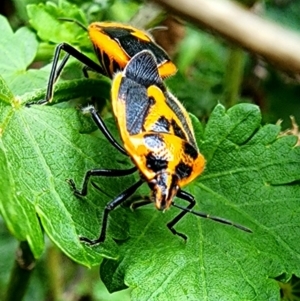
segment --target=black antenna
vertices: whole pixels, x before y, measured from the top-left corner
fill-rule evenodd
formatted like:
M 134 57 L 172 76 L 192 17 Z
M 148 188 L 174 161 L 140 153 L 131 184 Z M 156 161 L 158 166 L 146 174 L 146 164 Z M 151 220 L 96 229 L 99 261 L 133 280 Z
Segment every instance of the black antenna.
M 246 227 L 239 224 L 233 222 L 229 220 L 221 218 L 221 217 L 214 216 L 210 216 L 209 214 L 202 212 L 193 211 L 193 210 L 176 204 L 173 202 L 172 201 L 172 205 L 177 208 L 185 212 L 193 214 L 197 216 L 215 221 L 221 223 L 235 227 L 241 230 L 249 233 L 253 233 L 254 232 L 250 229 Z
M 58 18 L 58 20 L 70 22 L 72 22 L 76 24 L 83 29 L 83 30 L 88 31 L 87 27 L 82 23 L 79 21 L 75 19 L 60 17 L 62 18 Z

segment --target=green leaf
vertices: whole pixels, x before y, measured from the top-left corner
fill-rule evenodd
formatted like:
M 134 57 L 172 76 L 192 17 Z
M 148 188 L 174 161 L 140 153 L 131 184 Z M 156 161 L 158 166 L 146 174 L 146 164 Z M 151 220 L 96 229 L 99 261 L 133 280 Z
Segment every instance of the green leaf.
M 52 2 L 48 2 L 45 4 L 41 3 L 37 5 L 35 4 L 27 6 L 27 9 L 31 26 L 36 30 L 38 35 L 42 40 L 50 42 L 55 43 L 65 42 L 73 44 L 78 44 L 78 38 L 85 35 L 87 40 L 87 35 L 85 31 L 75 23 L 59 20 L 59 18 L 68 18 L 76 20 L 83 23 L 83 24 L 87 24 L 86 18 L 81 10 L 75 5 L 63 0 L 58 2 L 58 5 Z
M 2 48 L 1 63 L 1 73 L 3 69 L 9 74 L 13 74 L 17 72 L 25 71 L 28 65 L 33 62 L 38 45 L 34 34 L 27 28 L 23 27 L 18 30 L 15 34 L 11 33 L 6 37 L 6 44 L 2 44 Z M 7 22 L 2 16 L 1 18 L 0 28 L 2 31 L 3 25 Z
M 0 131 L 1 135 L 0 146 L 0 167 L 2 176 L 0 187 L 7 187 L 0 191 L 0 210 L 11 232 L 20 240 L 27 240 L 35 256 L 39 257 L 42 253 L 44 247 L 42 230 L 39 223 L 57 245 L 71 257 L 86 265 L 92 265 L 100 262 L 101 258 L 99 253 L 92 249 L 84 253 L 84 248 L 79 242 L 75 227 L 77 221 L 73 219 L 68 207 L 72 206 L 70 199 L 74 198 L 65 180 L 72 176 L 71 170 L 79 172 L 82 177 L 87 168 L 95 166 L 95 160 L 107 146 L 101 147 L 103 138 L 94 137 L 91 141 L 86 141 L 91 135 L 80 135 L 78 129 L 83 133 L 89 132 L 95 127 L 88 117 L 88 128 L 82 128 L 82 121 L 87 119 L 82 117 L 82 113 L 72 109 L 60 109 L 52 107 L 32 106 L 28 108 L 23 106 L 28 102 L 32 102 L 45 98 L 45 89 L 15 97 L 2 79 L 0 89 Z M 56 86 L 54 100 L 60 101 L 77 97 L 89 97 L 97 95 L 108 96 L 109 87 L 107 81 L 83 79 L 63 82 Z M 72 159 L 76 153 L 80 156 L 84 155 L 91 146 L 98 152 L 88 158 L 78 160 L 79 166 L 73 163 L 68 167 L 68 161 Z M 99 161 L 108 162 L 104 155 Z M 81 146 L 72 145 L 75 140 Z M 110 252 L 110 256 L 116 256 L 116 252 Z M 75 199 L 75 203 L 79 205 L 79 201 Z M 74 137 L 74 127 L 77 128 Z M 69 225 L 64 231 L 64 225 Z M 107 253 L 104 249 L 103 254 Z
M 64 102 L 76 98 L 85 98 L 84 102 L 88 102 L 90 97 L 95 96 L 99 96 L 103 99 L 108 99 L 110 95 L 110 91 L 109 90 L 110 86 L 110 82 L 104 78 L 99 79 L 78 79 L 67 81 L 63 81 L 55 85 L 54 90 L 54 95 L 52 101 L 54 103 Z M 37 89 L 32 92 L 30 92 L 23 94 L 21 99 L 23 104 L 35 102 L 39 100 L 45 99 L 45 88 L 41 89 Z
M 0 118 L 0 131 L 1 135 L 0 146 L 0 164 L 1 182 L 0 186 L 6 189 L 1 189 L 0 201 L 0 210 L 2 215 L 5 220 L 10 231 L 20 240 L 27 240 L 31 246 L 34 246 L 33 253 L 37 256 L 42 253 L 44 245 L 41 231 L 34 207 L 34 202 L 29 202 L 31 196 L 24 194 L 24 190 L 20 189 L 19 183 L 22 181 L 22 177 L 14 177 L 14 173 L 19 173 L 26 177 L 28 177 L 26 168 L 24 169 L 18 157 L 11 157 L 10 148 L 13 153 L 15 149 L 19 150 L 22 156 L 23 151 L 22 147 L 26 147 L 26 144 L 19 144 L 20 148 L 15 145 L 17 139 L 24 138 L 17 132 L 7 132 L 7 128 L 11 125 L 11 118 L 14 114 L 13 112 L 18 108 L 16 100 L 11 98 L 12 94 L 8 93 L 5 102 L 10 101 L 12 106 L 7 106 L 1 105 Z M 4 91 L 8 89 L 3 80 L 1 83 L 0 90 Z M 26 128 L 22 129 L 26 131 Z M 15 121 L 18 122 L 17 118 Z
M 0 15 L 1 46 L 0 47 L 0 73 L 7 82 L 11 90 L 16 94 L 21 94 L 31 88 L 33 88 L 45 86 L 46 82 L 46 76 L 40 79 L 31 75 L 36 73 L 33 70 L 27 71 L 28 66 L 32 63 L 37 52 L 38 44 L 35 35 L 28 28 L 22 27 L 14 33 L 9 29 L 7 19 Z
M 2 45 L 0 46 L 4 47 L 6 43 L 6 42 L 13 33 L 13 32 L 9 23 L 5 17 L 1 15 L 0 16 L 0 27 L 2 35 L 1 38 Z
M 34 34 L 24 27 L 13 34 L 8 28 L 6 19 L 0 19 L 0 29 L 4 32 L 8 47 L 2 47 L 1 57 L 6 59 L 1 61 L 0 68 L 1 73 L 5 76 L 6 82 L 0 77 L 0 132 L 1 136 L 0 155 L 1 174 L 6 176 L 1 179 L 1 187 L 7 187 L 0 194 L 1 201 L 0 210 L 10 231 L 20 240 L 27 240 L 35 257 L 39 257 L 42 253 L 44 248 L 43 237 L 43 229 L 52 237 L 55 242 L 71 257 L 77 257 L 73 254 L 80 254 L 74 244 L 79 244 L 78 237 L 74 229 L 68 230 L 64 238 L 74 235 L 72 245 L 66 246 L 55 238 L 62 223 L 68 224 L 72 223 L 68 212 L 57 213 L 54 227 L 48 215 L 53 213 L 47 205 L 61 202 L 59 197 L 50 202 L 52 197 L 47 195 L 52 190 L 44 188 L 39 181 L 40 178 L 50 180 L 46 183 L 51 183 L 51 167 L 64 160 L 66 152 L 61 152 L 62 158 L 50 155 L 50 159 L 45 160 L 41 146 L 37 141 L 52 125 L 51 121 L 45 123 L 43 128 L 40 123 L 50 118 L 45 116 L 44 108 L 38 106 L 38 112 L 34 108 L 25 108 L 24 104 L 37 101 L 45 98 L 46 83 L 49 77 L 49 67 L 42 70 L 26 70 L 36 54 L 37 44 Z M 76 80 L 62 82 L 55 85 L 53 102 L 67 101 L 73 98 L 99 96 L 105 99 L 109 97 L 109 81 L 102 79 L 74 79 Z M 68 115 L 68 111 L 49 108 L 55 112 L 52 119 L 54 132 L 60 133 L 60 128 L 64 127 L 64 114 Z M 87 265 L 93 264 L 92 257 L 98 264 L 100 255 L 94 256 L 92 251 L 92 255 L 84 254 L 77 259 Z M 65 143 L 68 139 L 68 130 L 72 130 L 76 119 L 72 114 L 82 115 L 72 111 L 70 126 L 67 130 Z M 41 205 L 39 201 L 40 197 L 46 202 Z M 62 134 L 56 141 L 64 140 Z M 47 152 L 52 149 L 45 145 Z M 7 60 L 10 54 L 13 61 Z M 65 219 L 60 219 L 65 213 Z M 69 186 L 64 182 L 63 187 Z M 40 220 L 44 228 L 40 227 Z M 15 43 L 20 47 L 14 47 Z
M 175 228 L 189 236 L 186 244 L 182 239 L 171 234 L 165 224 L 177 214 L 176 209 L 172 208 L 164 214 L 151 207 L 138 209 L 133 213 L 126 213 L 126 219 L 130 225 L 129 240 L 119 245 L 120 255 L 118 261 L 104 260 L 100 270 L 103 280 L 111 292 L 128 286 L 132 288 L 132 300 L 279 300 L 279 288 L 274 278 L 284 272 L 290 275 L 294 273 L 299 275 L 300 257 L 298 253 L 298 235 L 300 228 L 299 220 L 300 214 L 299 204 L 300 188 L 300 148 L 295 146 L 296 140 L 294 136 L 278 138 L 279 127 L 272 125 L 260 126 L 261 115 L 257 107 L 249 104 L 240 104 L 227 111 L 220 104 L 215 108 L 205 129 L 203 142 L 199 141 L 200 148 L 207 159 L 206 171 L 186 189 L 196 197 L 197 203 L 196 209 L 237 222 L 252 229 L 252 234 L 191 215 L 184 217 Z
M 69 22 L 64 20 L 60 20 L 60 18 L 65 18 L 80 22 L 84 25 L 88 23 L 87 22 L 83 12 L 75 5 L 63 0 L 60 0 L 57 5 L 55 3 L 51 2 L 28 5 L 27 7 L 30 23 L 37 34 L 42 41 L 39 46 L 37 58 L 48 61 L 52 58 L 54 53 L 56 44 L 61 43 L 68 43 L 74 47 L 76 47 L 87 56 L 94 60 L 97 63 L 98 59 L 94 52 L 93 47 L 88 35 L 87 31 L 74 22 Z M 68 62 L 67 67 L 70 65 L 69 62 L 76 61 L 78 66 L 78 62 L 72 58 Z M 62 55 L 66 54 L 63 50 Z M 36 89 L 41 87 L 32 87 Z M 74 72 L 70 72 L 71 76 Z M 74 66 L 71 71 L 74 71 Z M 65 71 L 68 68 L 64 68 Z

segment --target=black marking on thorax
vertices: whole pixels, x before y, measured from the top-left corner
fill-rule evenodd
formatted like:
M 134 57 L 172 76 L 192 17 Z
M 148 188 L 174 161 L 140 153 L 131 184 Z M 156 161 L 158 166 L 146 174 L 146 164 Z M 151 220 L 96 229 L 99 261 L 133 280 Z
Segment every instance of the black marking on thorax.
M 168 164 L 168 161 L 164 158 L 159 155 L 159 152 L 155 152 L 155 150 L 158 150 L 164 147 L 165 144 L 163 138 L 158 134 L 150 133 L 144 135 L 144 139 L 145 145 L 149 148 L 153 150 L 149 152 L 146 156 L 146 167 L 155 172 L 158 172 L 167 168 Z
M 189 125 L 186 120 L 185 116 L 182 110 L 178 104 L 177 101 L 179 100 L 176 100 L 172 97 L 175 97 L 169 93 L 166 96 L 166 102 L 167 104 L 176 115 L 177 117 L 180 121 L 188 137 L 187 136 L 186 138 L 184 134 L 184 140 L 188 138 L 188 140 L 196 149 L 197 147 L 197 146 L 194 138 L 192 133 L 192 129 L 190 129 Z M 177 132 L 178 135 L 182 135 L 182 133 Z M 179 126 L 177 127 L 181 130 Z
M 146 155 L 146 164 L 147 168 L 155 172 L 156 173 L 167 168 L 168 164 L 167 160 L 161 158 L 156 156 L 155 155 L 153 152 L 151 152 Z
M 112 75 L 109 68 L 110 64 L 110 59 L 106 52 L 100 49 L 95 45 L 94 44 L 94 49 L 99 61 L 106 73 L 111 79 Z
M 172 119 L 171 124 L 173 128 L 174 134 L 176 136 L 182 139 L 187 140 L 187 138 L 185 134 L 180 127 L 176 122 L 174 119 Z
M 112 72 L 115 73 L 122 70 L 121 69 L 121 68 L 117 61 L 113 59 L 112 62 Z
M 199 155 L 197 150 L 189 143 L 185 141 L 183 143 L 183 149 L 184 153 L 188 155 L 193 159 L 195 160 L 198 156 Z
M 170 133 L 170 123 L 168 119 L 163 116 L 161 116 L 155 123 L 151 128 L 151 131 L 161 133 Z
M 151 41 L 144 40 L 137 37 L 132 34 L 134 30 L 118 28 L 105 28 L 105 31 L 112 39 L 117 40 L 122 49 L 127 53 L 129 57 L 133 57 L 136 54 L 144 50 L 148 50 L 152 52 L 156 58 L 158 65 L 170 60 L 168 56 L 164 50 L 158 46 L 155 42 L 149 39 Z
M 192 167 L 186 164 L 181 161 L 176 167 L 175 170 L 176 175 L 181 179 L 186 178 L 187 178 L 191 175 L 192 171 Z
M 187 140 L 187 138 L 185 134 L 176 122 L 176 121 L 172 119 L 170 122 L 165 116 L 161 116 L 153 125 L 151 128 L 151 131 L 161 133 L 166 133 L 174 135 L 184 140 Z

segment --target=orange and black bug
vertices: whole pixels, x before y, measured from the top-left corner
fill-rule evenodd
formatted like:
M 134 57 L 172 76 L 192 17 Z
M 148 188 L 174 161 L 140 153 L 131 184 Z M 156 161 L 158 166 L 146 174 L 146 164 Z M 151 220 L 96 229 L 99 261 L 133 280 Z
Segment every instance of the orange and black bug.
M 87 29 L 80 23 L 74 20 L 66 19 L 61 19 L 67 21 L 73 21 L 87 31 L 94 48 L 99 63 L 95 62 L 85 55 L 80 52 L 72 46 L 66 43 L 62 43 L 57 46 L 55 50 L 52 67 L 48 83 L 45 99 L 40 101 L 39 104 L 51 102 L 53 95 L 53 88 L 56 81 L 59 77 L 70 56 L 72 56 L 85 65 L 85 68 L 112 78 L 115 72 L 123 70 L 131 57 L 143 50 L 149 50 L 155 55 L 160 76 L 165 78 L 176 73 L 177 69 L 170 59 L 166 52 L 159 46 L 155 42 L 149 33 L 135 28 L 131 26 L 115 22 L 95 22 L 90 24 Z M 62 50 L 67 53 L 59 65 L 59 58 Z
M 166 88 L 159 74 L 156 59 L 152 53 L 146 50 L 135 55 L 129 62 L 123 71 L 116 74 L 113 80 L 111 97 L 113 110 L 124 146 L 119 145 L 108 131 L 101 118 L 93 107 L 89 108 L 91 114 L 98 127 L 118 150 L 131 158 L 135 166 L 126 170 L 107 170 L 99 169 L 89 170 L 85 175 L 82 189 L 78 191 L 73 180 L 68 180 L 76 195 L 83 196 L 87 194 L 88 183 L 91 176 L 123 176 L 131 174 L 138 170 L 140 174 L 140 180 L 128 188 L 106 205 L 103 214 L 102 225 L 99 238 L 92 240 L 82 237 L 81 240 L 92 245 L 105 241 L 107 224 L 109 212 L 117 207 L 132 195 L 146 181 L 152 192 L 151 198 L 137 205 L 139 206 L 153 201 L 158 210 L 167 210 L 171 205 L 182 210 L 167 226 L 172 232 L 186 239 L 185 235 L 176 231 L 174 227 L 185 214 L 189 212 L 198 216 L 211 219 L 222 223 L 231 225 L 247 232 L 252 232 L 248 228 L 219 217 L 210 216 L 205 213 L 192 211 L 196 201 L 192 195 L 181 189 L 203 172 L 205 161 L 197 146 L 190 118 L 183 106 Z M 174 202 L 175 196 L 189 202 L 188 207 L 182 207 Z

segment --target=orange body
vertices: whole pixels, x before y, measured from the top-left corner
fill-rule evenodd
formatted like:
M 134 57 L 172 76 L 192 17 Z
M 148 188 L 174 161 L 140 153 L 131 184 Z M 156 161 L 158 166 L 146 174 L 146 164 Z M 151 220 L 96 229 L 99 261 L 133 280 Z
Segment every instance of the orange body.
M 123 70 L 131 58 L 136 54 L 143 50 L 148 50 L 152 52 L 156 58 L 157 63 L 160 76 L 163 78 L 170 76 L 176 73 L 177 69 L 176 67 L 170 59 L 167 53 L 159 46 L 155 42 L 149 33 L 135 28 L 131 26 L 115 22 L 94 22 L 89 25 L 88 30 L 89 36 L 94 46 L 95 51 L 99 60 L 105 71 L 111 78 L 115 72 Z
M 185 186 L 197 177 L 204 170 L 205 160 L 199 151 L 195 139 L 192 124 L 188 114 L 180 102 L 166 89 L 160 76 L 154 55 L 148 51 L 142 51 L 131 59 L 124 71 L 117 74 L 114 78 L 112 86 L 112 105 L 122 139 L 126 150 L 153 192 L 153 199 L 157 208 L 162 210 L 169 208 L 179 188 Z

